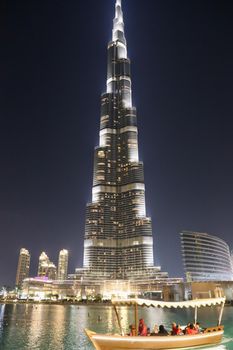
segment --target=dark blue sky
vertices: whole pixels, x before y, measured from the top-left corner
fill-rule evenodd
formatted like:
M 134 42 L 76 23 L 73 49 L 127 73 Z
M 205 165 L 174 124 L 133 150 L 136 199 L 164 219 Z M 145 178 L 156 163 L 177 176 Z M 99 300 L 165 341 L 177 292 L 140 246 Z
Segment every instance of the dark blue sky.
M 114 13 L 114 0 L 65 0 L 40 1 L 36 0 L 2 0 L 0 12 L 1 64 L 0 95 L 0 246 L 0 284 L 14 284 L 19 248 L 24 247 L 29 249 L 32 255 L 31 275 L 35 275 L 40 252 L 44 250 L 56 264 L 59 250 L 65 247 L 71 251 L 69 273 L 82 264 L 85 206 L 91 198 L 93 151 L 98 142 L 100 95 L 105 90 L 106 66 L 106 46 L 111 37 L 112 21 Z M 179 235 L 179 230 L 188 229 L 216 234 L 225 240 L 233 248 L 233 27 L 233 2 L 228 0 L 122 0 L 124 12 L 129 55 L 132 61 L 133 97 L 138 113 L 140 156 L 145 165 L 147 212 L 153 219 L 153 225 L 156 263 L 173 276 L 183 275 Z

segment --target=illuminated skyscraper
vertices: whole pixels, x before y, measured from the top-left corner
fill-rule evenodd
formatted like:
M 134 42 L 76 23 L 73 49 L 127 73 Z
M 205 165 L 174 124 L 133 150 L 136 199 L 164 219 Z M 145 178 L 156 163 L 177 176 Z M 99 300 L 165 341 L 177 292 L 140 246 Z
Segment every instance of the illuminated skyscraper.
M 59 254 L 58 267 L 58 272 L 57 279 L 60 280 L 65 280 L 67 279 L 68 263 L 68 250 L 62 249 Z
M 56 279 L 57 275 L 57 269 L 53 262 L 51 262 L 49 258 L 45 252 L 42 252 L 39 258 L 38 272 L 38 276 L 41 277 L 48 277 L 48 278 L 53 280 Z
M 44 252 L 43 251 L 39 257 L 38 272 L 38 276 L 42 277 L 43 276 L 45 275 L 44 270 L 45 270 L 45 266 L 47 267 L 49 263 L 49 259 L 46 253 Z
M 30 255 L 29 251 L 24 248 L 23 247 L 20 251 L 20 253 L 18 263 L 16 278 L 16 286 L 21 287 L 22 285 L 23 280 L 29 276 L 30 262 Z
M 136 108 L 132 104 L 131 76 L 130 61 L 127 54 L 127 45 L 125 35 L 121 0 L 117 0 L 115 7 L 115 17 L 113 21 L 112 41 L 108 45 L 108 55 L 106 92 L 101 95 L 101 110 L 99 140 L 99 146 L 95 148 L 92 200 L 86 207 L 86 218 L 84 248 L 84 268 L 86 276 L 109 279 L 136 279 L 141 277 L 150 278 L 158 276 L 160 268 L 154 266 L 152 229 L 151 218 L 146 216 L 144 175 L 143 164 L 139 159 L 138 148 L 138 134 Z M 163 277 L 167 277 L 167 273 L 161 273 Z

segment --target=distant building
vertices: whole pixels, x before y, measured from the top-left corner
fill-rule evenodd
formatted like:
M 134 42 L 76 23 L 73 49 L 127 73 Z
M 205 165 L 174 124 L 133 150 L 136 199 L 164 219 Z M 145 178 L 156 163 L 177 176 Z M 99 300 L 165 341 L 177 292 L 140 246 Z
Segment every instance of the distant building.
M 20 253 L 18 263 L 16 278 L 16 286 L 21 287 L 22 285 L 23 280 L 29 276 L 30 262 L 30 254 L 28 250 L 24 248 L 22 248 L 21 250 L 20 248 Z
M 60 280 L 65 280 L 67 279 L 68 265 L 68 250 L 62 249 L 59 254 L 58 266 L 58 270 L 57 279 Z
M 57 269 L 54 263 L 49 260 L 49 258 L 45 252 L 42 252 L 39 258 L 38 272 L 38 276 L 41 277 L 47 277 L 52 280 L 55 280 L 57 276 Z
M 58 279 L 57 278 L 57 269 L 56 265 L 52 262 L 50 262 L 48 266 L 47 273 L 47 275 L 46 275 L 49 279 L 54 280 Z
M 49 259 L 46 253 L 44 252 L 42 252 L 39 258 L 38 271 L 38 276 L 42 277 L 45 276 L 46 272 L 46 267 L 47 267 L 49 263 Z
M 180 233 L 184 267 L 186 275 L 187 282 L 198 281 L 233 281 L 233 271 L 229 247 L 223 239 L 206 233 L 184 231 Z

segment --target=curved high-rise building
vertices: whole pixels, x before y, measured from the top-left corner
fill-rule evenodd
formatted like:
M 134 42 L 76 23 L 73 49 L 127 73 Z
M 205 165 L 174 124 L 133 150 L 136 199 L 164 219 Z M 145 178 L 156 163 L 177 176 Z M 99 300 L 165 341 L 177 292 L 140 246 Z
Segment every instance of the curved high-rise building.
M 86 214 L 84 249 L 84 267 L 86 275 L 109 279 L 127 279 L 150 276 L 154 276 L 160 269 L 154 266 L 151 218 L 146 216 L 144 175 L 143 164 L 139 159 L 138 148 L 138 134 L 136 108 L 132 104 L 131 63 L 127 53 L 127 45 L 125 35 L 121 0 L 116 0 L 115 11 L 115 17 L 113 21 L 112 41 L 108 45 L 108 57 L 106 91 L 101 97 L 101 110 L 99 140 L 99 146 L 95 148 L 92 199 L 91 203 L 87 205 Z M 168 275 L 164 273 L 164 277 Z
M 189 282 L 194 281 L 228 281 L 233 280 L 233 272 L 229 247 L 221 238 L 205 233 L 184 231 L 180 233 L 184 267 L 187 281 Z

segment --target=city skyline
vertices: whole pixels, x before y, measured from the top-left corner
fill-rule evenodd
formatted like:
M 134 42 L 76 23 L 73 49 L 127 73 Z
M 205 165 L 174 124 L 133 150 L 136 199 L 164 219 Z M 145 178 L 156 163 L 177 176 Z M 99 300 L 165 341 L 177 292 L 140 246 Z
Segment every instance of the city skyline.
M 0 219 L 1 240 L 7 254 L 1 252 L 0 284 L 14 283 L 19 249 L 25 245 L 34 257 L 44 248 L 53 261 L 57 251 L 65 245 L 71 253 L 70 271 L 82 264 L 85 211 L 85 205 L 90 199 L 92 164 L 92 149 L 98 143 L 99 93 L 104 90 L 106 61 L 105 47 L 111 36 L 110 32 L 114 1 L 100 0 L 97 5 L 89 0 L 84 4 L 73 2 L 66 8 L 59 0 L 56 7 L 37 3 L 29 6 L 25 13 L 26 1 L 9 9 L 10 15 L 5 20 L 4 34 L 5 44 L 13 37 L 11 48 L 7 48 L 3 63 L 6 67 L 2 82 L 3 119 L 1 160 L 3 165 L 1 188 L 2 193 Z M 231 43 L 232 28 L 229 14 L 233 8 L 225 1 L 208 1 L 204 4 L 200 1 L 177 1 L 166 6 L 160 1 L 123 0 L 124 12 L 127 16 L 126 31 L 133 67 L 134 103 L 138 108 L 140 158 L 145 163 L 147 214 L 152 217 L 154 237 L 156 263 L 172 276 L 183 274 L 179 236 L 179 232 L 186 229 L 216 234 L 227 242 L 232 249 L 233 243 L 231 238 L 233 185 L 232 145 L 232 69 L 233 47 Z M 49 21 L 54 10 L 53 25 Z M 88 138 L 83 135 L 83 129 L 88 133 Z M 8 264 L 9 253 L 13 261 Z

